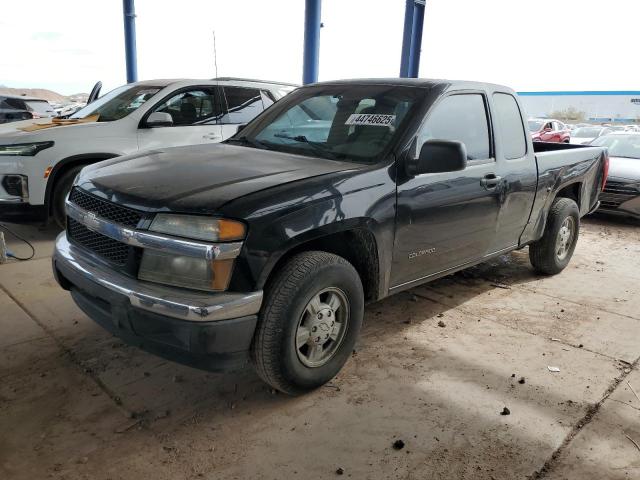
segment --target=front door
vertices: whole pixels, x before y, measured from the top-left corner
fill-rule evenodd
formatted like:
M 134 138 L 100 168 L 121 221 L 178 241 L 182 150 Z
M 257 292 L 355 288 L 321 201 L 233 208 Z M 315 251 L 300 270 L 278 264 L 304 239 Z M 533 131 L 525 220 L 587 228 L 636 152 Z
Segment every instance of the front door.
M 430 139 L 454 140 L 463 142 L 467 150 L 468 165 L 464 171 L 423 174 L 399 182 L 397 186 L 397 210 L 393 268 L 391 274 L 391 287 L 400 287 L 413 281 L 428 277 L 482 257 L 487 253 L 494 238 L 499 210 L 499 202 L 495 193 L 496 164 L 494 159 L 487 110 L 487 100 L 484 93 L 466 92 L 452 94 L 444 98 L 431 109 L 417 136 L 415 151 L 410 154 L 417 157 L 423 143 Z
M 214 88 L 210 87 L 194 87 L 179 91 L 150 110 L 148 115 L 154 112 L 161 112 L 168 113 L 172 116 L 173 126 L 145 128 L 138 129 L 138 144 L 140 150 L 208 143 L 216 143 L 223 140 L 222 128 L 219 122 L 220 114 L 220 106 L 217 101 Z

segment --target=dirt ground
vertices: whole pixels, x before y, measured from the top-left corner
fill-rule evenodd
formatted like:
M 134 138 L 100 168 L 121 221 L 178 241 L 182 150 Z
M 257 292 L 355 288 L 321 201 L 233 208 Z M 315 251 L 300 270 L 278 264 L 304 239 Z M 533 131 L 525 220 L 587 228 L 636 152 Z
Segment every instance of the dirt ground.
M 640 226 L 620 220 L 586 219 L 571 266 L 556 277 L 539 277 L 531 271 L 526 249 L 368 306 L 362 336 L 350 361 L 334 382 L 304 397 L 292 398 L 270 391 L 251 370 L 219 376 L 174 364 L 122 344 L 85 317 L 53 280 L 49 262 L 54 231 L 23 227 L 18 230 L 35 240 L 37 255 L 33 260 L 0 265 L 0 479 L 261 479 L 350 477 L 356 479 L 640 479 L 640 397 L 640 375 L 637 366 L 640 350 Z M 9 242 L 16 253 L 26 253 L 16 242 Z M 399 439 L 405 443 L 400 450 L 392 446 Z M 506 406 L 511 414 L 500 415 Z

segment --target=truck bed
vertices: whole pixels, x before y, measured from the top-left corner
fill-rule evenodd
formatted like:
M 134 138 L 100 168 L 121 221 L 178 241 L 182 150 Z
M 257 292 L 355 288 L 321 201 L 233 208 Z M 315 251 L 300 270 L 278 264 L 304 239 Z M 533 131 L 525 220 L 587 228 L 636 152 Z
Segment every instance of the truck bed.
M 532 210 L 532 216 L 522 238 L 522 243 L 538 239 L 542 236 L 546 219 L 546 215 L 554 199 L 558 196 L 567 196 L 574 199 L 580 208 L 580 216 L 586 215 L 597 207 L 599 194 L 601 190 L 606 172 L 605 165 L 608 160 L 606 148 L 593 146 L 561 143 L 532 142 L 538 171 L 538 181 L 535 200 Z

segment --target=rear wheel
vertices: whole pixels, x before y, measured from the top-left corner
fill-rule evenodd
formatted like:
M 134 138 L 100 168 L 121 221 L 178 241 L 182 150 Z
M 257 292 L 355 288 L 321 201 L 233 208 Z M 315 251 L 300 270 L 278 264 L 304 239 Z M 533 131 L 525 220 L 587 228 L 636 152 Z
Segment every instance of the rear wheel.
M 53 190 L 51 198 L 52 204 L 51 208 L 54 220 L 59 227 L 63 229 L 66 228 L 66 221 L 65 204 L 66 198 L 70 191 L 74 180 L 77 175 L 84 166 L 79 166 L 72 168 L 63 174 L 62 177 L 57 180 L 53 187 Z
M 252 358 L 258 373 L 263 380 L 278 390 L 293 395 L 303 393 L 323 385 L 336 375 L 348 359 L 352 351 L 361 326 L 364 308 L 364 295 L 361 281 L 354 267 L 342 257 L 324 252 L 312 251 L 295 255 L 279 271 L 268 289 L 252 347 Z
M 568 265 L 576 246 L 579 234 L 579 210 L 575 201 L 568 198 L 556 198 L 552 205 L 548 217 L 544 234 L 541 239 L 531 244 L 529 248 L 529 255 L 531 263 L 538 272 L 549 275 L 560 273 Z

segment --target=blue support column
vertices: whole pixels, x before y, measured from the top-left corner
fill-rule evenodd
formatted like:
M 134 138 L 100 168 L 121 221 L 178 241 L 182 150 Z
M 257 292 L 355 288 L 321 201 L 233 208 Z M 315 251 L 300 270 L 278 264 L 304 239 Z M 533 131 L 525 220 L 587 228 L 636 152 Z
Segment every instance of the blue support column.
M 305 0 L 305 21 L 304 44 L 303 71 L 303 84 L 313 83 L 318 81 L 319 61 L 320 31 L 321 25 L 321 0 Z
M 123 9 L 124 25 L 125 43 L 126 69 L 127 83 L 137 82 L 137 60 L 136 43 L 135 20 L 135 15 L 134 0 L 123 0 Z
M 400 77 L 405 78 L 409 76 L 409 66 L 411 47 L 413 26 L 414 8 L 414 0 L 406 0 L 406 1 L 402 47 L 401 54 Z
M 420 54 L 422 39 L 422 34 L 426 0 L 406 0 L 402 48 L 401 54 L 400 77 L 407 78 L 417 78 L 419 69 Z
M 408 74 L 409 78 L 417 78 L 419 73 L 419 67 L 421 50 L 423 27 L 425 8 L 425 0 L 415 0 L 412 29 L 412 36 Z

